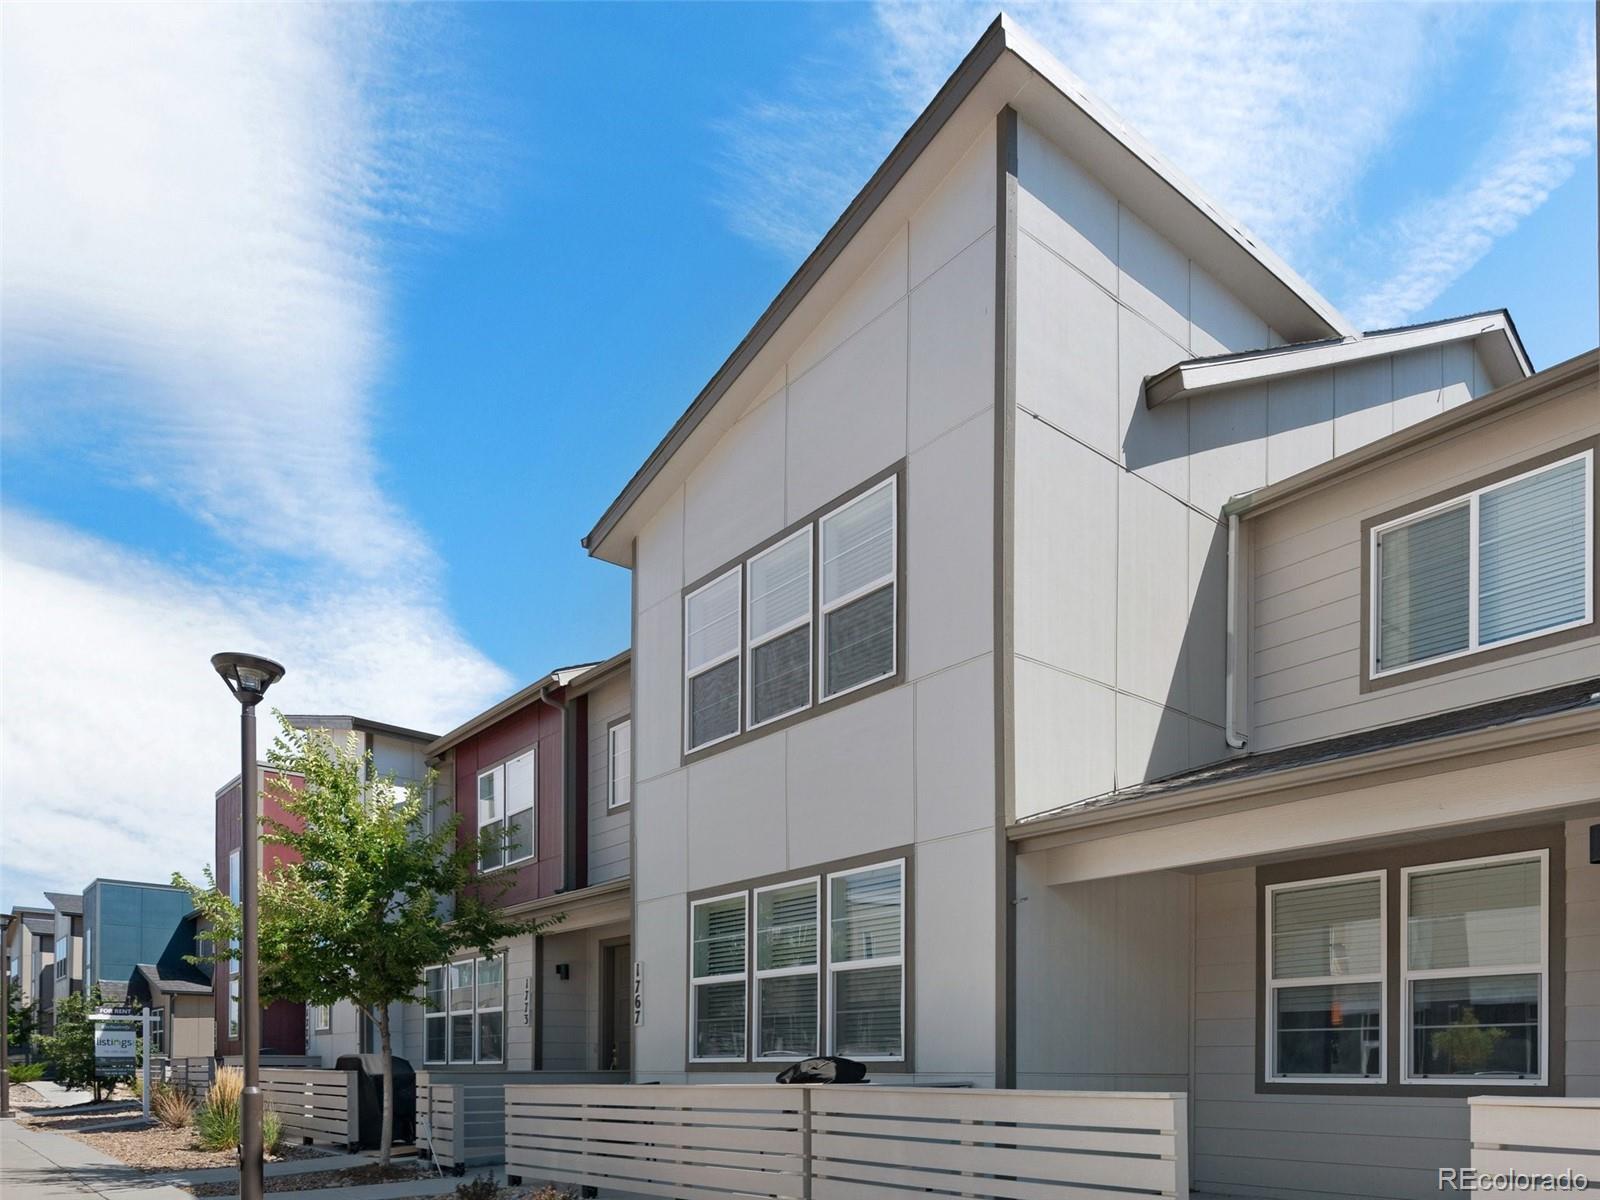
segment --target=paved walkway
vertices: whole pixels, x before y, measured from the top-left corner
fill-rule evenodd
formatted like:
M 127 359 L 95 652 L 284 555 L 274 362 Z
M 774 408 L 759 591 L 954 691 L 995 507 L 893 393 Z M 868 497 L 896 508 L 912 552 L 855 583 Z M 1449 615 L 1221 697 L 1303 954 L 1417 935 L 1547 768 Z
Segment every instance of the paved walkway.
M 23 1126 L 12 1118 L 0 1120 L 0 1194 L 7 1200 L 83 1200 L 86 1196 L 113 1200 L 193 1200 L 191 1194 L 130 1167 L 72 1138 Z
M 48 1079 L 41 1079 L 25 1084 L 41 1096 L 47 1107 L 55 1107 L 91 1103 L 93 1099 L 93 1092 L 89 1089 L 68 1089 Z

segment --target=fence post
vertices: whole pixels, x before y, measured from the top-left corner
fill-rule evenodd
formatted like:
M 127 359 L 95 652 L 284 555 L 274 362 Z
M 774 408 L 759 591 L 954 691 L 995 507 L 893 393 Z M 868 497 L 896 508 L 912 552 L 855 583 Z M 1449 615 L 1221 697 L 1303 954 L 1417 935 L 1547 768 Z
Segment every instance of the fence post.
M 812 1192 L 812 1090 L 819 1085 L 805 1084 L 801 1086 L 802 1095 L 800 1108 L 801 1128 L 801 1200 L 811 1200 Z
M 357 1073 L 353 1071 L 345 1071 L 347 1120 L 346 1128 L 347 1148 L 353 1152 L 359 1148 L 361 1139 L 360 1128 L 360 1109 L 359 1105 L 360 1093 L 357 1080 Z

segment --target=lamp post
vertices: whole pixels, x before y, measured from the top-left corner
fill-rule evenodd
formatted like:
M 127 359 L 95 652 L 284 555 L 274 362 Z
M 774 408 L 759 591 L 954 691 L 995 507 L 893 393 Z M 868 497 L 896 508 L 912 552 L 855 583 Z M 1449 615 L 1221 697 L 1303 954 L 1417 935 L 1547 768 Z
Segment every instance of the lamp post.
M 240 1111 L 240 1200 L 262 1200 L 264 1194 L 263 1113 L 259 1074 L 260 1066 L 261 1025 L 258 982 L 257 932 L 260 858 L 259 817 L 255 709 L 270 686 L 285 674 L 283 666 L 271 660 L 243 653 L 219 653 L 210 660 L 241 706 L 241 817 L 240 890 L 242 917 L 240 944 L 240 1030 L 243 1054 L 243 1088 Z

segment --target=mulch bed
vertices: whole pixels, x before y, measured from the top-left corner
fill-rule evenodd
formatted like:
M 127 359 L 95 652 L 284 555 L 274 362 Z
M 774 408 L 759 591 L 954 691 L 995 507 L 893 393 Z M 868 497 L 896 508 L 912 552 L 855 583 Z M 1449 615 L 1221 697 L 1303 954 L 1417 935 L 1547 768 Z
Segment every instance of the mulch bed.
M 157 1123 L 139 1127 L 94 1132 L 85 1129 L 107 1122 L 139 1117 L 139 1106 L 133 1102 L 114 1109 L 101 1108 L 93 1112 L 76 1112 L 71 1108 L 38 1110 L 24 1113 L 21 1119 L 32 1127 L 70 1136 L 132 1167 L 148 1172 L 174 1172 L 236 1166 L 238 1159 L 235 1150 L 211 1151 L 198 1146 L 193 1128 L 174 1129 Z M 268 1161 L 322 1157 L 321 1152 L 309 1147 L 284 1145 Z M 238 1189 L 233 1184 L 220 1194 L 231 1194 Z
M 415 1164 L 395 1162 L 386 1170 L 375 1164 L 327 1171 L 265 1177 L 266 1192 L 288 1192 L 398 1182 L 414 1182 L 424 1174 Z M 188 1189 L 199 1197 L 226 1196 L 235 1194 L 239 1188 L 236 1180 L 223 1183 L 207 1183 L 191 1185 Z

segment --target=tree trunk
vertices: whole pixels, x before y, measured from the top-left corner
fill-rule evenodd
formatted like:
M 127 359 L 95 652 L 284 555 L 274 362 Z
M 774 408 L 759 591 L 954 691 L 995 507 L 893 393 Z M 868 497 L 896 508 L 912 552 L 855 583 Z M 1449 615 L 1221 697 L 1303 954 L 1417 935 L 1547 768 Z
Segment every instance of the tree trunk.
M 383 1107 L 380 1160 L 380 1169 L 387 1169 L 390 1163 L 393 1133 L 394 1113 L 394 1076 L 389 1005 L 385 1003 L 378 1007 L 378 1020 L 383 1071 Z

